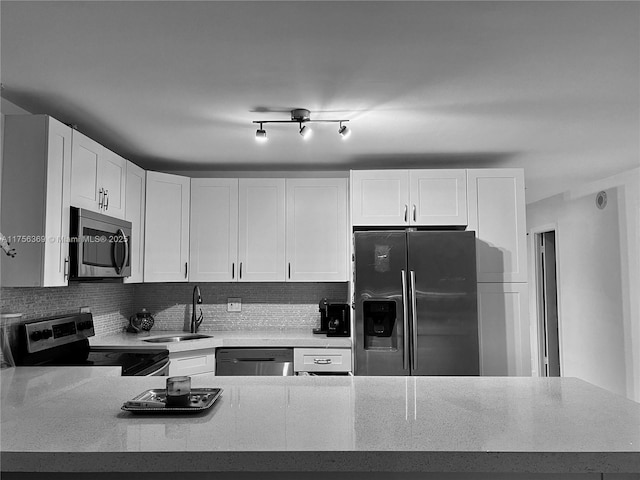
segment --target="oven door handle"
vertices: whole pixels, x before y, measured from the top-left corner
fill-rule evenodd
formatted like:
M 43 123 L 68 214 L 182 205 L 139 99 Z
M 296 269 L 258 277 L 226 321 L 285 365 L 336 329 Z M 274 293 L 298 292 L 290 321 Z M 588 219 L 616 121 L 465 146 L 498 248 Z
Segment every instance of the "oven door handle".
M 123 229 L 119 228 L 117 232 L 118 232 L 118 234 L 122 236 L 123 241 L 125 249 L 125 252 L 123 258 L 122 265 L 118 266 L 117 263 L 115 267 L 117 275 L 118 274 L 122 274 L 121 273 L 124 269 L 127 263 L 129 255 L 129 250 L 128 241 L 125 233 Z M 114 247 L 115 249 L 115 244 Z
M 170 361 L 168 358 L 165 363 L 164 361 L 161 366 L 155 370 L 151 372 L 144 374 L 147 376 L 164 376 L 168 375 L 169 369 Z

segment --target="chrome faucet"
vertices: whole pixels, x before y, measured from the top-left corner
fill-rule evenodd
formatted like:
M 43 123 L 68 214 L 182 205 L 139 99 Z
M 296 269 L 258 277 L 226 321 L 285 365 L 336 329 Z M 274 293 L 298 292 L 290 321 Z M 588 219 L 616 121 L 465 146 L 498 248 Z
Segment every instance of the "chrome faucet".
M 196 285 L 194 288 L 192 298 L 192 315 L 190 327 L 190 333 L 196 333 L 199 327 L 203 320 L 203 316 L 202 309 L 200 309 L 200 315 L 196 319 L 196 304 L 202 304 L 201 292 L 200 291 L 199 286 Z

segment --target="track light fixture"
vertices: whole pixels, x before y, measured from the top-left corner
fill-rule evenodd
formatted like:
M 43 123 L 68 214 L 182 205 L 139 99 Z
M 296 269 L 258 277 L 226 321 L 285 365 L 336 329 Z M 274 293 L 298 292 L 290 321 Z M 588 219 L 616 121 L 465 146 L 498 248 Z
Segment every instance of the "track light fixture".
M 265 142 L 267 141 L 267 137 L 266 132 L 263 128 L 262 125 L 262 123 L 260 123 L 260 127 L 256 132 L 256 141 L 261 142 Z
M 302 137 L 307 139 L 311 136 L 312 130 L 306 123 L 339 123 L 339 128 L 338 132 L 343 140 L 345 139 L 350 135 L 351 131 L 344 123 L 350 121 L 345 119 L 327 120 L 311 120 L 310 115 L 310 111 L 306 109 L 295 109 L 291 111 L 291 120 L 273 120 L 253 121 L 253 123 L 259 124 L 260 128 L 256 132 L 256 140 L 262 142 L 267 140 L 266 130 L 263 129 L 263 124 L 270 123 L 297 123 L 299 126 L 299 132 Z

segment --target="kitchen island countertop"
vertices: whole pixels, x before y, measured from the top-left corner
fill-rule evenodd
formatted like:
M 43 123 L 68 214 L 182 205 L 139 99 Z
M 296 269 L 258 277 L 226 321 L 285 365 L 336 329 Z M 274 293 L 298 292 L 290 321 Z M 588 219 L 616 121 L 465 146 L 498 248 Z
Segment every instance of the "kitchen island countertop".
M 125 332 L 90 338 L 90 346 L 95 347 L 126 348 L 132 347 L 146 349 L 166 348 L 171 352 L 175 352 L 224 347 L 241 347 L 245 348 L 258 347 L 294 347 L 317 348 L 351 348 L 351 337 L 329 337 L 325 334 L 313 334 L 311 329 L 295 329 L 293 330 L 263 330 L 257 331 L 247 330 L 225 331 L 198 331 L 199 334 L 210 335 L 210 338 L 168 343 L 160 343 L 146 342 L 145 339 L 167 336 L 190 334 L 183 331 L 168 331 L 156 330 L 134 334 Z
M 209 411 L 195 415 L 136 415 L 120 410 L 123 402 L 148 389 L 164 387 L 164 377 L 118 377 L 86 373 L 81 382 L 76 376 L 50 373 L 53 389 L 44 384 L 42 367 L 20 367 L 2 371 L 1 459 L 3 472 L 153 472 L 161 479 L 168 472 L 219 472 L 215 478 L 232 478 L 234 472 L 262 472 L 257 478 L 278 478 L 277 473 L 306 471 L 347 473 L 357 479 L 360 472 L 396 472 L 405 476 L 415 472 L 459 472 L 464 475 L 480 472 L 599 473 L 640 472 L 640 405 L 575 378 L 421 377 L 223 377 L 205 375 L 192 378 L 192 387 L 223 387 L 223 395 Z M 64 373 L 65 368 L 48 367 Z

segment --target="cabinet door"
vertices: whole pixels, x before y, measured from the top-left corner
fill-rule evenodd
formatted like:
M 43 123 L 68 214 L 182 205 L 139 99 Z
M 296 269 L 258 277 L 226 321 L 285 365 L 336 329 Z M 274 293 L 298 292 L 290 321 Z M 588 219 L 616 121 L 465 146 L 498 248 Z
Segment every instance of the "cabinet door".
M 145 235 L 144 282 L 186 282 L 188 278 L 189 220 L 190 186 L 190 179 L 182 176 L 156 172 L 147 172 L 145 216 Z
M 381 225 L 409 225 L 409 176 L 407 170 L 353 170 L 351 174 L 351 187 L 352 223 L 356 226 Z
M 479 282 L 527 282 L 525 198 L 524 193 L 524 177 L 522 169 L 471 169 L 467 171 L 468 179 L 469 216 L 468 229 L 476 231 L 477 243 L 477 273 Z
M 424 170 L 409 170 L 410 194 L 410 223 L 414 225 L 437 226 L 467 226 L 467 185 L 466 170 L 462 169 L 449 170 L 437 169 L 428 169 Z
M 239 271 L 239 281 L 285 281 L 285 180 L 276 178 L 264 178 L 260 179 L 239 179 L 239 244 L 238 249 Z
M 236 280 L 238 276 L 237 265 L 238 233 L 238 179 L 192 178 L 191 183 L 190 253 L 190 281 L 228 282 Z
M 479 340 L 480 346 L 480 371 L 483 376 L 531 376 L 531 355 L 529 337 L 528 306 L 528 283 L 478 283 Z
M 287 269 L 287 281 L 348 281 L 347 266 L 348 253 L 347 248 L 347 179 L 286 179 L 287 194 L 286 247 Z
M 123 280 L 126 283 L 139 283 L 143 281 L 144 261 L 144 239 L 146 178 L 144 170 L 131 162 L 127 162 L 126 196 L 125 203 L 125 220 L 132 222 L 132 232 L 129 246 L 130 250 L 131 275 Z
M 102 194 L 99 193 L 100 187 L 98 182 L 100 162 L 105 153 L 105 148 L 101 145 L 93 140 L 77 131 L 73 131 L 72 140 L 71 205 L 75 207 L 88 209 L 94 211 L 100 211 L 102 202 Z
M 103 205 L 102 212 L 110 216 L 118 218 L 124 218 L 125 214 L 125 205 L 127 166 L 127 160 L 110 151 L 105 149 L 99 164 L 98 181 L 99 189 L 102 188 L 103 192 Z
M 45 229 L 49 240 L 45 243 L 43 277 L 43 286 L 64 286 L 68 284 L 69 262 L 69 244 L 66 240 L 70 231 L 70 216 L 71 152 L 72 135 L 70 128 L 49 116 L 48 121 L 47 173 Z M 52 236 L 56 241 L 51 241 Z
M 11 287 L 46 286 L 63 286 L 68 284 L 68 246 L 70 208 L 71 129 L 47 115 L 7 115 L 4 120 L 4 143 L 2 173 L 1 230 L 17 253 L 15 257 L 1 255 L 2 286 Z

